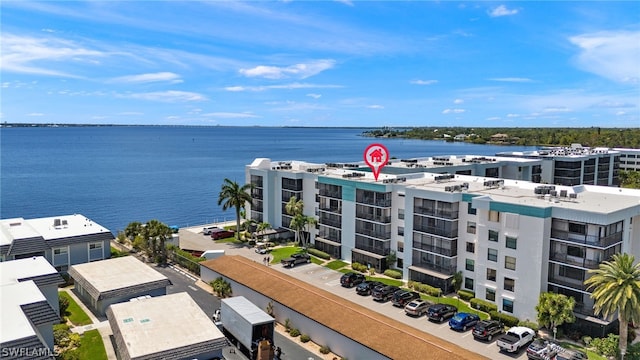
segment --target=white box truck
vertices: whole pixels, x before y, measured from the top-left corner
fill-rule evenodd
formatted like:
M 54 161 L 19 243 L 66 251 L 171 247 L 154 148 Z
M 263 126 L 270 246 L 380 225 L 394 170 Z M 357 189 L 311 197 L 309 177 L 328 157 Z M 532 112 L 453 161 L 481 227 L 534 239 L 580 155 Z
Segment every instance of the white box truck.
M 242 296 L 230 297 L 232 298 L 221 299 L 220 318 L 223 333 L 244 353 L 252 360 L 272 360 L 274 357 L 274 333 L 275 319 Z

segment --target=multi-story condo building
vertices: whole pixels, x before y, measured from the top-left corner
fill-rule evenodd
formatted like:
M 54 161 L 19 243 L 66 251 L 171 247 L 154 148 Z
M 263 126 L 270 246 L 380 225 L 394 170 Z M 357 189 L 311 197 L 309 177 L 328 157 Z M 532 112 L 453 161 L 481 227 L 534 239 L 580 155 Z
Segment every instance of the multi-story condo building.
M 0 261 L 4 261 L 41 256 L 45 257 L 58 271 L 65 272 L 71 265 L 106 259 L 110 257 L 110 241 L 115 238 L 109 230 L 80 214 L 32 219 L 14 218 L 0 220 Z
M 576 315 L 593 326 L 594 334 L 612 324 L 594 316 L 590 293 L 583 284 L 592 269 L 618 252 L 628 252 L 640 257 L 640 190 L 588 185 L 543 185 L 531 181 L 540 160 L 513 159 L 503 162 L 486 158 L 480 163 L 469 163 L 472 175 L 444 174 L 452 165 L 432 165 L 433 159 L 390 161 L 376 182 L 370 170 L 361 163 L 347 164 L 312 164 L 298 161 L 272 162 L 268 159 L 257 159 L 246 168 L 246 179 L 256 185 L 251 212 L 252 219 L 269 222 L 273 227 L 288 227 L 284 203 L 292 192 L 304 200 L 304 214 L 317 217 L 318 223 L 310 238 L 314 246 L 339 259 L 365 264 L 379 273 L 390 267 L 402 269 L 404 281 L 417 281 L 441 288 L 446 293 L 453 291 L 452 278 L 461 271 L 464 281 L 463 288 L 474 292 L 476 297 L 495 303 L 499 310 L 522 319 L 536 319 L 535 307 L 540 292 L 553 291 L 573 296 L 576 300 Z M 479 177 L 474 174 L 476 164 L 490 164 Z M 472 162 L 465 157 L 451 157 L 449 163 Z M 510 176 L 516 179 L 506 179 L 489 175 Z
M 612 149 L 620 153 L 620 170 L 633 171 L 640 171 L 640 149 L 618 148 Z

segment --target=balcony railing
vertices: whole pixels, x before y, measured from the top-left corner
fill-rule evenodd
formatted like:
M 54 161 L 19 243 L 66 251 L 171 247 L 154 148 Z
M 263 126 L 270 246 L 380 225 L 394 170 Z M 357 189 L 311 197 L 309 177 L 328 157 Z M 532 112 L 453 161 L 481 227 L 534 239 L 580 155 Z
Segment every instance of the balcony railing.
M 319 195 L 321 196 L 339 199 L 341 199 L 342 195 L 341 191 L 332 190 L 324 189 L 320 188 L 322 189 L 319 189 Z
M 318 208 L 322 211 L 334 213 L 341 213 L 342 209 L 341 207 L 333 206 L 335 207 L 329 206 L 321 206 Z
M 551 274 L 548 278 L 548 282 L 551 284 L 556 284 L 564 286 L 573 289 L 583 291 L 587 291 L 587 287 L 588 286 L 584 285 L 583 281 L 564 278 L 560 278 L 552 276 Z
M 446 275 L 452 275 L 456 273 L 457 269 L 458 268 L 454 265 L 450 266 L 443 266 L 431 263 L 425 262 L 418 262 L 416 263 L 414 258 L 413 266 L 414 266 L 435 271 Z
M 383 216 L 367 213 L 361 212 L 357 212 L 356 214 L 356 218 L 369 220 L 374 221 L 380 223 L 384 223 L 386 224 L 391 223 L 391 216 Z
M 426 233 L 432 234 L 449 238 L 458 238 L 458 228 L 448 230 L 437 227 L 427 226 L 426 225 L 414 224 L 414 230 Z
M 382 231 L 377 231 L 369 229 L 362 228 L 360 227 L 356 227 L 355 232 L 358 234 L 366 235 L 372 237 L 380 239 L 390 239 L 391 237 L 391 233 L 389 230 L 388 232 Z
M 357 249 L 363 250 L 372 253 L 384 256 L 386 256 L 390 254 L 390 248 L 385 248 L 370 246 L 365 246 L 356 242 L 355 247 Z
M 585 244 L 605 248 L 620 242 L 622 242 L 622 232 L 615 233 L 608 236 L 602 237 L 591 235 L 572 233 L 563 230 L 551 229 L 551 238 L 556 239 L 564 240 L 576 243 Z
M 338 234 L 332 234 L 329 232 L 323 232 L 321 231 L 318 235 L 318 237 L 334 242 L 339 243 L 341 243 L 341 240 L 338 236 Z
M 457 256 L 457 249 L 452 249 L 435 246 L 426 244 L 422 244 L 414 242 L 414 248 L 439 254 L 444 256 L 451 257 Z
M 391 207 L 391 200 L 389 199 L 378 199 L 367 197 L 358 197 L 356 200 L 357 203 L 375 206 L 378 207 Z
M 555 252 L 550 252 L 550 258 L 551 260 L 560 262 L 589 269 L 596 269 L 599 267 L 600 261 L 595 260 L 569 256 L 565 253 Z
M 414 209 L 414 213 L 417 214 L 437 217 L 449 219 L 457 219 L 459 216 L 459 211 L 446 210 L 415 206 Z
M 329 225 L 330 226 L 338 228 L 341 228 L 341 220 L 337 219 L 333 219 L 320 216 L 319 219 L 319 224 Z

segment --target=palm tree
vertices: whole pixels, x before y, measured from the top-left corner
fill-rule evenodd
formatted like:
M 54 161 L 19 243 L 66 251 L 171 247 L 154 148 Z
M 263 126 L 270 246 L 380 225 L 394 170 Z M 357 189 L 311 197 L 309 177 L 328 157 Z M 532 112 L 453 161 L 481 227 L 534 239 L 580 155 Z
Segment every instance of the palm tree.
M 591 277 L 584 282 L 588 290 L 594 289 L 591 296 L 594 300 L 594 309 L 596 314 L 602 314 L 610 319 L 617 312 L 619 323 L 619 344 L 620 352 L 623 359 L 626 352 L 628 337 L 628 325 L 630 321 L 634 323 L 640 322 L 640 263 L 634 264 L 634 257 L 626 253 L 614 255 L 611 261 L 606 261 L 600 264 L 598 269 L 589 270 Z
M 235 182 L 225 177 L 221 190 L 219 194 L 218 205 L 222 205 L 222 210 L 225 211 L 231 208 L 235 208 L 236 216 L 236 238 L 239 242 L 241 211 L 245 206 L 247 202 L 251 202 L 252 198 L 249 192 L 253 187 L 253 184 L 248 183 L 242 186 Z
M 143 228 L 144 236 L 148 245 L 146 249 L 150 250 L 150 256 L 157 262 L 162 265 L 166 264 L 167 255 L 166 240 L 172 236 L 172 231 L 170 227 L 159 221 L 154 219 L 147 222 Z
M 264 231 L 265 233 L 267 229 L 268 230 L 272 228 L 271 224 L 267 222 L 262 222 L 257 225 L 256 231 L 264 236 Z
M 285 206 L 285 210 L 289 215 L 293 217 L 290 223 L 289 227 L 295 231 L 295 241 L 297 244 L 300 240 L 299 238 L 301 230 L 304 226 L 302 217 L 303 215 L 304 204 L 302 200 L 297 200 L 296 196 L 292 196 L 289 200 Z

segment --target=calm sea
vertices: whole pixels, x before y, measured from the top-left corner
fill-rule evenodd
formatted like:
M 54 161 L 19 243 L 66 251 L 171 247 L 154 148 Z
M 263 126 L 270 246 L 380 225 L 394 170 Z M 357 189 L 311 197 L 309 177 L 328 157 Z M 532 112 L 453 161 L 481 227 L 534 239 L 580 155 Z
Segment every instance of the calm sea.
M 244 167 L 258 157 L 265 157 L 274 160 L 302 160 L 319 163 L 360 161 L 367 145 L 373 142 L 383 143 L 389 150 L 391 157 L 400 158 L 463 154 L 492 155 L 501 151 L 518 151 L 535 149 L 531 147 L 509 147 L 401 139 L 373 139 L 360 136 L 364 129 L 340 128 L 192 127 L 62 127 L 54 128 L 35 127 L 31 128 L 0 128 L 0 218 L 32 218 L 81 213 L 116 233 L 130 222 L 157 219 L 169 225 L 187 226 L 234 219 L 233 211 L 223 212 L 217 204 L 218 195 L 223 179 L 228 178 L 244 185 Z

